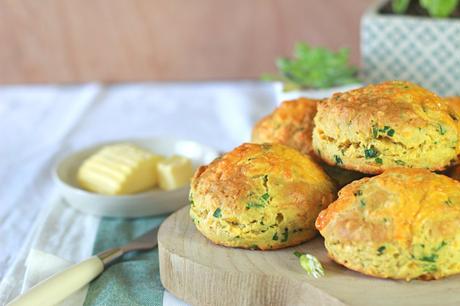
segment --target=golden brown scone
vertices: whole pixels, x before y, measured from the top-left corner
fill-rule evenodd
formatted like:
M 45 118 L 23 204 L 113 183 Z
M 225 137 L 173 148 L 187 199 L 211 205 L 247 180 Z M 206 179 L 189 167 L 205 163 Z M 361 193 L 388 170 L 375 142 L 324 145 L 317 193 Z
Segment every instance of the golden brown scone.
M 320 167 L 307 156 L 289 147 L 278 144 L 243 144 L 232 151 L 217 159 L 207 166 L 199 167 L 192 180 L 190 195 L 190 214 L 198 230 L 214 243 L 232 247 L 251 248 L 264 250 L 281 248 L 299 244 L 314 237 L 317 233 L 314 224 L 319 212 L 332 202 L 335 196 L 335 187 Z
M 460 272 L 460 183 L 446 176 L 432 173 L 424 169 L 394 168 L 386 171 L 382 174 L 371 178 L 364 178 L 348 185 L 339 192 L 339 198 L 326 209 L 321 212 L 316 222 L 316 226 L 325 240 L 325 246 L 330 257 L 335 261 L 352 270 L 377 277 L 409 280 L 414 279 L 438 279 Z
M 398 167 L 423 168 L 431 170 L 443 170 L 455 161 L 459 135 L 457 128 L 457 123 L 452 116 L 451 108 L 436 95 L 415 84 L 403 81 L 389 81 L 380 84 L 370 85 L 349 92 L 335 94 L 326 101 L 319 103 L 313 134 L 313 145 L 318 155 L 329 164 L 356 171 L 372 174 L 378 174 L 389 168 Z
M 252 132 L 252 142 L 259 143 L 276 143 L 283 144 L 298 150 L 305 154 L 309 154 L 313 152 L 312 142 L 313 119 L 316 113 L 318 100 L 303 98 L 284 102 L 269 115 L 257 122 Z

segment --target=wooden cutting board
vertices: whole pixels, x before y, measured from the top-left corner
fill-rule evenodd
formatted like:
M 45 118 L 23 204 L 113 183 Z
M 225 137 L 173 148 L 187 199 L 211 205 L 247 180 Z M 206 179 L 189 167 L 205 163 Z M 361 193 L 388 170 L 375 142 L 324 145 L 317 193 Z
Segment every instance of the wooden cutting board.
M 409 282 L 377 279 L 348 270 L 328 259 L 321 237 L 296 247 L 273 251 L 255 251 L 229 248 L 215 245 L 209 241 L 197 231 L 188 214 L 188 207 L 184 207 L 165 220 L 159 231 L 159 253 L 161 280 L 164 287 L 179 298 L 192 305 L 252 305 L 370 305 L 374 306 L 383 305 L 460 305 L 460 276 L 434 281 L 415 281 Z M 319 279 L 309 278 L 299 265 L 298 259 L 292 254 L 295 250 L 313 254 L 324 264 L 326 276 Z

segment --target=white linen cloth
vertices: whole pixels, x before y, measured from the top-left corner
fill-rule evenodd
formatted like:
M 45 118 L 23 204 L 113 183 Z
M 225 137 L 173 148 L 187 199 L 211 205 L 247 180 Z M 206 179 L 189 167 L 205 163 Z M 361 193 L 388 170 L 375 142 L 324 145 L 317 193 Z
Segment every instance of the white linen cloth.
M 81 261 L 91 254 L 99 218 L 81 213 L 67 206 L 57 195 L 52 180 L 52 168 L 55 161 L 70 152 L 98 142 L 126 138 L 136 138 L 160 136 L 194 140 L 221 150 L 229 150 L 250 138 L 250 129 L 255 120 L 270 112 L 276 104 L 271 85 L 257 82 L 241 82 L 217 83 L 164 83 L 123 84 L 105 87 L 97 84 L 73 86 L 14 86 L 0 87 L 0 171 L 0 278 L 0 306 L 19 294 L 23 288 L 27 288 L 71 262 Z M 165 300 L 168 306 L 175 299 L 166 293 Z
M 99 142 L 127 138 L 142 138 L 158 136 L 194 140 L 223 151 L 229 150 L 250 138 L 250 132 L 254 122 L 271 111 L 277 104 L 273 86 L 257 82 L 209 83 L 158 83 L 124 84 L 105 87 L 97 84 L 90 84 L 75 86 L 14 86 L 0 87 L 0 138 L 3 142 L 0 148 L 0 253 L 0 305 L 4 304 L 34 284 L 69 265 L 90 257 L 100 218 L 76 211 L 65 204 L 56 193 L 51 177 L 53 165 L 57 160 L 71 151 Z M 82 305 L 87 289 L 83 289 L 61 305 Z M 165 291 L 163 305 L 187 305 Z M 337 89 L 311 93 L 316 98 L 327 97 Z

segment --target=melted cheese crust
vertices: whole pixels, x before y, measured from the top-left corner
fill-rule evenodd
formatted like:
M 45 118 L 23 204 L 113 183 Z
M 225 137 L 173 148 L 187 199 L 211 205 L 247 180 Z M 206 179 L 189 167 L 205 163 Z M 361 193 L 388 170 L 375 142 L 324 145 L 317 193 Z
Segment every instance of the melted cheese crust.
M 430 279 L 437 279 L 460 272 L 460 183 L 446 176 L 435 174 L 423 169 L 396 168 L 388 170 L 377 176 L 356 181 L 345 187 L 339 192 L 339 198 L 326 209 L 321 212 L 316 222 L 316 226 L 325 240 L 325 245 L 331 258 L 350 269 L 378 277 L 410 280 L 415 278 Z
M 336 93 L 328 100 L 318 104 L 318 111 L 315 117 L 315 127 L 313 131 L 313 145 L 318 155 L 329 164 L 352 170 L 373 174 L 378 174 L 389 168 L 402 167 L 425 168 L 431 170 L 442 170 L 455 162 L 459 143 L 458 121 L 453 110 L 444 100 L 425 89 L 415 84 L 403 81 L 390 81 L 379 84 L 371 85 L 343 93 Z
M 233 247 L 267 249 L 275 249 L 295 245 L 312 238 L 317 234 L 314 224 L 319 212 L 332 202 L 335 196 L 335 187 L 323 170 L 310 158 L 291 148 L 278 144 L 243 144 L 208 165 L 199 168 L 192 179 L 190 198 L 191 203 L 190 214 L 197 228 L 202 234 L 215 243 Z

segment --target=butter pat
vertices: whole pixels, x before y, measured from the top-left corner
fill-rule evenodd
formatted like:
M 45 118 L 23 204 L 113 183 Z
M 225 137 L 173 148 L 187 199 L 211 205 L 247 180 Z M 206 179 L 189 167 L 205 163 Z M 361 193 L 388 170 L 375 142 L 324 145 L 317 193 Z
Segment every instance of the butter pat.
M 126 144 L 117 144 L 104 147 L 96 153 L 83 162 L 77 174 L 77 180 L 81 187 L 93 192 L 110 195 L 116 195 L 129 194 L 144 191 L 157 185 L 158 179 L 156 170 L 158 162 L 164 158 L 151 153 L 135 145 L 124 143 Z
M 166 190 L 170 190 L 179 188 L 189 184 L 191 178 L 193 174 L 192 163 L 190 159 L 180 156 L 172 156 L 172 157 L 162 160 L 158 163 L 157 168 L 159 183 L 160 188 Z

